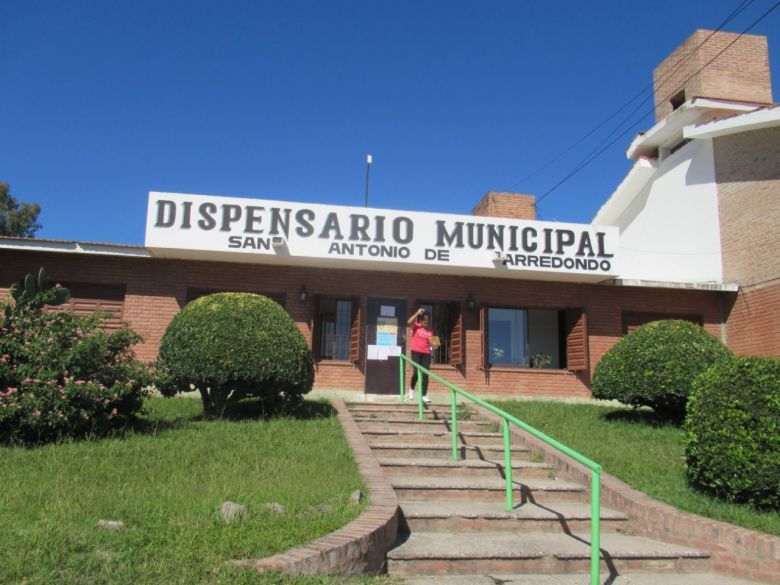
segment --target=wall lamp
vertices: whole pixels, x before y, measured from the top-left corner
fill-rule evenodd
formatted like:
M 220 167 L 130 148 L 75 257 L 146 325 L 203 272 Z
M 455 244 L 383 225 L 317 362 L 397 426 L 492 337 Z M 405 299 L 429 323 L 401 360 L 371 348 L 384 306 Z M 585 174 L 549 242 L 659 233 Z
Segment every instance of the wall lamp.
M 299 296 L 301 303 L 305 303 L 308 297 L 308 292 L 304 285 L 302 285 L 299 292 Z
M 472 293 L 469 293 L 466 300 L 466 303 L 469 310 L 472 311 L 475 309 L 476 305 L 476 300 L 473 295 Z

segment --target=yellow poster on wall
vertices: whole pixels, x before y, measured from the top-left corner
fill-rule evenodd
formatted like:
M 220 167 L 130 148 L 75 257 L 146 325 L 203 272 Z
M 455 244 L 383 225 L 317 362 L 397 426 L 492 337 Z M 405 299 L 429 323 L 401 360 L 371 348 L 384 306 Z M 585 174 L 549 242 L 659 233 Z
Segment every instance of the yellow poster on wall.
M 377 328 L 376 345 L 381 346 L 393 346 L 397 345 L 398 329 L 398 317 L 385 317 L 379 316 L 377 319 Z

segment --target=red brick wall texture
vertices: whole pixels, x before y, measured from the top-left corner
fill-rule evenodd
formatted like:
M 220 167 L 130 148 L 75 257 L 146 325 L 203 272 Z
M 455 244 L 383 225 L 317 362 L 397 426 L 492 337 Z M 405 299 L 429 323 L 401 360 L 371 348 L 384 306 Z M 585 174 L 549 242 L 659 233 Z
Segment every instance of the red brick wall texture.
M 718 188 L 719 213 L 724 281 L 740 283 L 739 293 L 730 299 L 727 321 L 727 342 L 736 353 L 747 355 L 780 355 L 780 255 L 778 251 L 778 227 L 780 223 L 780 126 L 714 138 L 715 171 Z
M 653 72 L 656 121 L 660 121 L 674 110 L 669 99 L 681 90 L 685 90 L 685 100 L 700 97 L 768 104 L 772 103 L 771 79 L 769 66 L 767 37 L 759 35 L 744 35 L 737 40 L 738 33 L 719 32 L 711 36 L 712 30 L 699 29 L 663 61 Z
M 488 192 L 479 202 L 472 211 L 472 215 L 479 216 L 500 217 L 505 218 L 527 220 L 534 220 L 536 216 L 535 200 L 535 196 L 529 195 L 506 192 Z
M 577 374 L 562 370 L 505 369 L 493 368 L 488 374 L 480 368 L 481 336 L 478 311 L 469 312 L 464 304 L 470 292 L 480 304 L 545 309 L 585 308 L 588 320 L 590 373 L 608 348 L 622 336 L 622 312 L 664 313 L 673 307 L 675 314 L 699 315 L 709 333 L 720 336 L 720 296 L 714 292 L 545 282 L 487 278 L 288 267 L 196 261 L 130 258 L 1 250 L 0 255 L 0 296 L 14 280 L 44 265 L 52 280 L 73 283 L 88 282 L 126 286 L 124 317 L 146 340 L 136 348 L 138 357 L 147 361 L 155 358 L 160 339 L 173 316 L 185 305 L 188 288 L 246 291 L 273 294 L 286 293 L 286 308 L 310 343 L 315 309 L 310 298 L 316 294 L 331 296 L 360 296 L 365 307 L 367 297 L 406 299 L 410 309 L 421 298 L 444 302 L 462 302 L 466 338 L 465 365 L 461 370 L 446 366 L 434 366 L 438 374 L 468 390 L 487 395 L 589 397 L 589 372 Z M 364 377 L 360 368 L 349 363 L 329 363 L 324 360 L 317 365 L 316 388 L 364 390 Z M 302 284 L 311 294 L 304 304 L 297 296 Z M 431 384 L 432 392 L 441 389 Z

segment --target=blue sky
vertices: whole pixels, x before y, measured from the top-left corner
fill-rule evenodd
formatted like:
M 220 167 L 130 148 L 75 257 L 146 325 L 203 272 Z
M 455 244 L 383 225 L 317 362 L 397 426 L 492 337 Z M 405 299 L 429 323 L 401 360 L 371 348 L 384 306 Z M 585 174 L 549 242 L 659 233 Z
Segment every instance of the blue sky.
M 41 203 L 42 238 L 143 244 L 147 195 L 150 190 L 352 205 L 363 205 L 366 153 L 373 153 L 369 205 L 382 208 L 467 213 L 488 190 L 506 190 L 541 195 L 561 179 L 612 129 L 611 125 L 523 183 L 518 181 L 549 161 L 652 82 L 652 69 L 697 28 L 714 28 L 741 3 L 736 0 L 555 2 L 505 1 L 163 1 L 71 1 L 3 0 L 0 5 L 2 91 L 0 95 L 0 180 L 10 183 L 17 200 Z M 624 153 L 633 130 L 605 154 L 539 204 L 541 219 L 588 222 L 629 169 Z M 750 31 L 768 35 L 773 78 L 780 81 L 780 8 Z M 754 0 L 725 30 L 740 32 L 774 4 L 775 0 Z M 651 115 L 635 128 L 651 127 Z

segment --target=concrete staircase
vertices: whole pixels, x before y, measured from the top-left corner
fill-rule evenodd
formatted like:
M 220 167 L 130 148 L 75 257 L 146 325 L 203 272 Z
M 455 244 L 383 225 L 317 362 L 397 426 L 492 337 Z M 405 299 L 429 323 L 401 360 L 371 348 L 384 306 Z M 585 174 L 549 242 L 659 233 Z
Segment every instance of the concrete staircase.
M 401 528 L 397 544 L 387 555 L 387 572 L 411 584 L 487 585 L 521 583 L 528 585 L 587 585 L 590 581 L 590 496 L 585 486 L 560 479 L 556 469 L 545 463 L 532 460 L 527 448 L 513 444 L 512 471 L 515 488 L 515 511 L 505 511 L 505 494 L 503 440 L 494 423 L 479 419 L 473 412 L 458 412 L 460 461 L 453 461 L 449 407 L 428 405 L 423 422 L 417 419 L 416 404 L 349 403 L 348 407 L 396 492 L 402 509 Z M 621 511 L 601 508 L 602 583 L 613 585 L 716 585 L 752 583 L 710 572 L 710 553 L 631 535 L 627 518 Z

